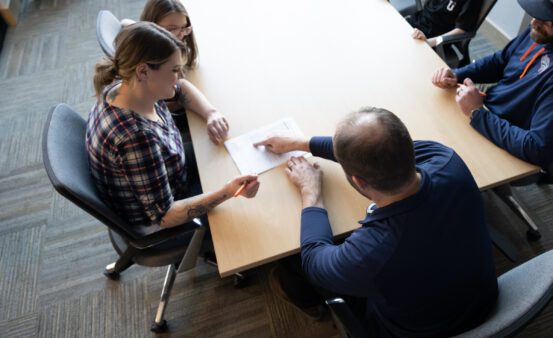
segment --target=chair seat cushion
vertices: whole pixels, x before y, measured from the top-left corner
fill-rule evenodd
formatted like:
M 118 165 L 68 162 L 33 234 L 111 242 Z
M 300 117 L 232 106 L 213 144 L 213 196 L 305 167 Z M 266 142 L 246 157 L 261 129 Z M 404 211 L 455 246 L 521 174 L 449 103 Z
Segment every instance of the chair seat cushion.
M 539 312 L 550 300 L 553 294 L 553 250 L 534 258 L 519 266 L 507 272 L 498 278 L 499 294 L 498 300 L 495 308 L 486 321 L 481 325 L 472 330 L 457 336 L 460 337 L 504 337 L 512 333 L 521 328 Z

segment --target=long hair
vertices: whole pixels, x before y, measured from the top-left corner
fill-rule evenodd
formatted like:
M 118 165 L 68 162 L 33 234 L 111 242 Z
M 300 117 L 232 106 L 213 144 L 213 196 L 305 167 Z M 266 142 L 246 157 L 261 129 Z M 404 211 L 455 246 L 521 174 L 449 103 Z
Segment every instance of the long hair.
M 183 15 L 187 18 L 188 26 L 192 25 L 188 13 L 182 3 L 178 0 L 148 0 L 144 8 L 140 17 L 140 21 L 149 21 L 158 24 L 163 18 L 172 13 L 179 13 Z M 197 64 L 198 54 L 198 50 L 193 29 L 192 32 L 184 37 L 182 41 L 185 45 L 185 49 L 184 53 L 186 58 L 186 67 L 191 68 Z
M 175 51 L 183 51 L 184 47 L 183 43 L 176 38 L 169 32 L 153 23 L 149 22 L 137 22 L 123 28 L 116 37 L 115 42 L 115 55 L 108 58 L 104 57 L 96 64 L 94 77 L 93 81 L 96 95 L 99 100 L 104 87 L 117 79 L 125 81 L 131 80 L 135 75 L 136 68 L 139 64 L 146 63 L 151 68 L 156 69 L 168 60 Z

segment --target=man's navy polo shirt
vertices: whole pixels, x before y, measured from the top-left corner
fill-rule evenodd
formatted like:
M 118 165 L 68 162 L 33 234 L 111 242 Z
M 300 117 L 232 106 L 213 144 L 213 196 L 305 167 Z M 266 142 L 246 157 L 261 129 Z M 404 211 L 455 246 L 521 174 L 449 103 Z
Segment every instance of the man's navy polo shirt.
M 302 212 L 301 227 L 301 252 L 303 268 L 312 282 L 324 288 L 341 294 L 367 298 L 367 314 L 378 318 L 381 336 L 440 336 L 456 334 L 474 327 L 483 321 L 495 303 L 497 296 L 497 285 L 490 238 L 485 222 L 483 202 L 478 188 L 466 165 L 453 150 L 435 142 L 425 141 L 414 142 L 417 169 L 421 176 L 420 188 L 417 193 L 405 199 L 375 210 L 360 222 L 364 225 L 355 231 L 341 244 L 335 246 L 326 210 L 314 207 L 305 208 Z M 310 143 L 312 155 L 334 160 L 331 137 L 314 137 Z

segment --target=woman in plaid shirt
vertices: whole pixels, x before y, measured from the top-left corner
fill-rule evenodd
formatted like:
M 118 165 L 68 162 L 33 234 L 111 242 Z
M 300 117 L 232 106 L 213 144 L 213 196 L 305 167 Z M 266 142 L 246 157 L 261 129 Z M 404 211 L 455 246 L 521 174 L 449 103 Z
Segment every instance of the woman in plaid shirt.
M 188 173 L 185 152 L 180 134 L 163 100 L 176 96 L 185 102 L 182 90 L 176 90 L 178 76 L 183 67 L 183 43 L 163 28 L 148 22 L 139 22 L 123 28 L 116 39 L 116 50 L 114 58 L 104 58 L 96 65 L 94 84 L 98 100 L 90 112 L 87 127 L 86 144 L 91 172 L 97 186 L 106 203 L 138 230 L 149 233 L 164 228 L 182 224 L 202 215 L 229 198 L 245 183 L 246 187 L 241 194 L 250 199 L 256 195 L 259 185 L 256 175 L 244 175 L 235 178 L 216 191 L 195 195 L 191 185 L 198 184 L 198 178 Z M 187 91 L 189 101 L 205 101 L 202 95 L 195 91 Z

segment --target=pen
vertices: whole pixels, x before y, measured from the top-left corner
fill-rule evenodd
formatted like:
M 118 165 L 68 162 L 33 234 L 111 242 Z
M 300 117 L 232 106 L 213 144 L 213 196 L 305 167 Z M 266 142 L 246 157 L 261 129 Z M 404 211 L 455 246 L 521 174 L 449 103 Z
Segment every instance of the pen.
M 480 96 L 484 97 L 488 95 L 487 94 L 481 91 L 479 91 Z M 457 84 L 458 88 L 459 87 L 463 84 Z
M 247 184 L 247 182 L 244 182 L 237 190 L 234 194 L 233 197 L 237 197 L 242 193 L 245 188 Z

